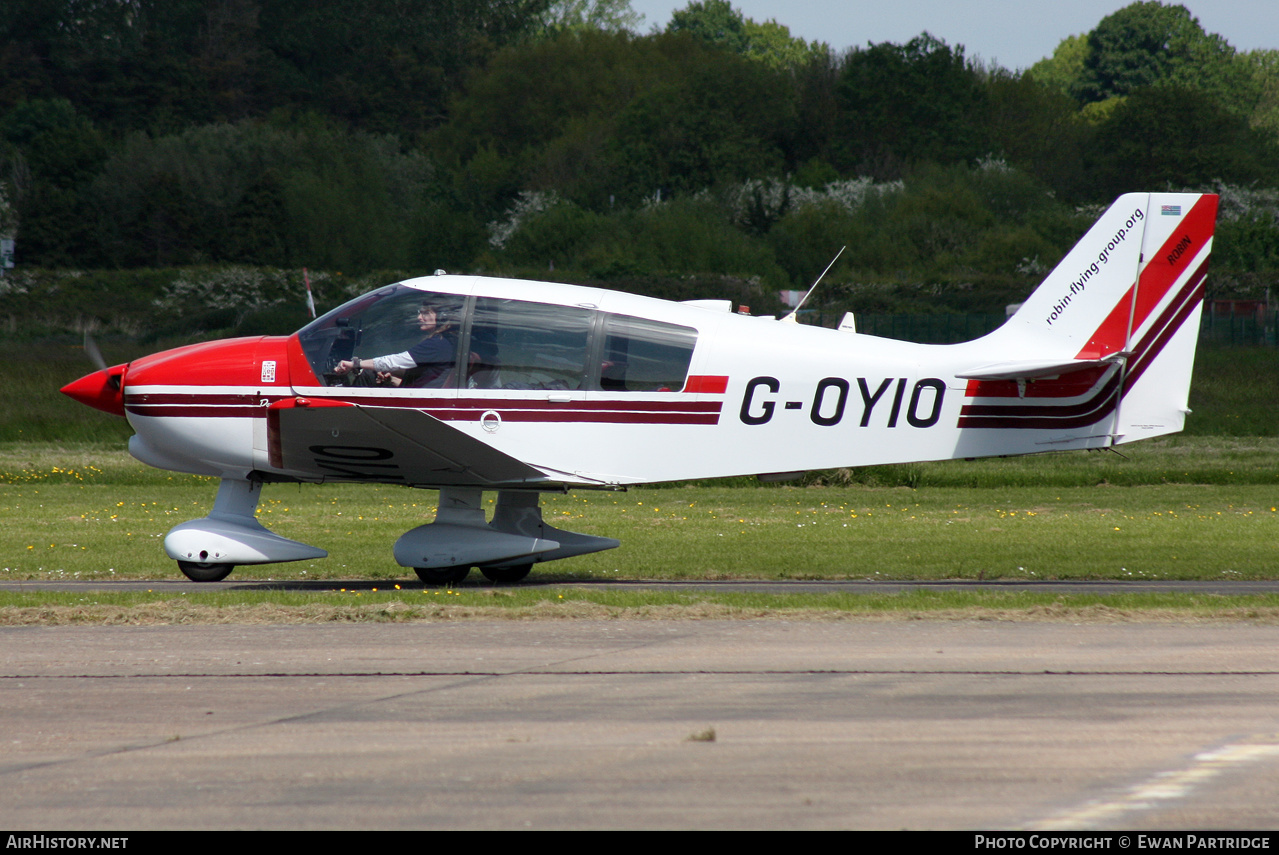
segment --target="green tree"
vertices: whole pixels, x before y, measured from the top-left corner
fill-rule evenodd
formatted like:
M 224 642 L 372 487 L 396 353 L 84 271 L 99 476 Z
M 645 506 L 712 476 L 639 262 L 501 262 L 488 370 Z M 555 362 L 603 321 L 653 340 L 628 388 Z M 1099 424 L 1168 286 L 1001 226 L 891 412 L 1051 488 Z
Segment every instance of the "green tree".
M 847 54 L 840 72 L 837 90 L 840 108 L 839 135 L 833 154 L 842 169 L 881 178 L 898 178 L 904 165 L 925 159 L 945 163 L 970 160 L 985 153 L 989 145 L 985 130 L 976 122 L 982 111 L 984 93 L 976 67 L 964 58 L 963 46 L 952 47 L 926 33 L 903 45 L 882 43 Z
M 1072 88 L 1072 94 L 1084 104 L 1124 96 L 1142 87 L 1161 84 L 1200 89 L 1214 94 L 1219 101 L 1238 113 L 1251 114 L 1256 98 L 1247 66 L 1235 61 L 1235 51 L 1220 35 L 1206 33 L 1186 7 L 1180 5 L 1166 6 L 1156 0 L 1145 0 L 1128 5 L 1104 18 L 1088 36 L 1088 46 L 1079 76 Z
M 19 222 L 16 211 L 9 200 L 9 191 L 7 186 L 4 182 L 0 182 L 0 238 L 12 239 L 16 234 Z
M 20 180 L 14 181 L 17 215 L 21 225 L 21 255 L 24 262 L 44 265 L 69 264 L 93 242 L 90 217 L 85 215 L 84 191 L 106 156 L 106 145 L 100 132 L 88 118 L 81 114 L 66 99 L 35 99 L 21 102 L 0 119 L 0 136 L 10 149 L 10 172 Z
M 785 164 L 782 143 L 784 129 L 790 119 L 791 90 L 787 78 L 768 67 L 724 52 L 712 52 L 683 79 L 636 96 L 620 115 L 611 150 L 614 173 L 619 180 L 618 197 L 632 202 L 659 192 L 664 195 L 692 192 L 722 183 L 780 173 Z
M 637 31 L 645 16 L 632 10 L 629 0 L 555 0 L 541 16 L 542 36 L 554 36 L 566 31 L 598 30 L 608 32 Z
M 474 209 L 491 220 L 522 190 L 553 190 L 582 206 L 600 210 L 663 190 L 681 192 L 743 177 L 755 170 L 778 172 L 783 165 L 782 136 L 793 107 L 793 88 L 784 74 L 761 64 L 707 46 L 683 33 L 637 37 L 630 34 L 584 31 L 511 47 L 498 53 L 486 68 L 474 75 L 449 108 L 454 120 L 431 135 L 428 143 L 458 179 L 457 199 L 470 199 Z
M 138 128 L 157 121 L 175 123 L 208 117 L 208 99 L 191 58 L 204 16 L 204 0 L 135 0 L 131 2 L 60 2 L 56 0 L 13 0 L 13 9 L 0 17 L 0 44 L 6 45 L 0 63 L 15 62 L 17 74 L 25 76 L 33 69 L 27 61 L 34 60 L 39 71 L 23 83 L 28 87 L 24 97 L 64 97 L 104 128 Z
M 745 24 L 748 47 L 744 55 L 777 68 L 795 68 L 815 60 L 819 60 L 831 52 L 827 44 L 820 42 L 810 42 L 791 35 L 789 28 L 772 19 L 759 23 L 747 18 Z
M 1222 107 L 1206 92 L 1172 86 L 1157 86 L 1136 90 L 1126 97 L 1098 129 L 1095 143 L 1090 149 L 1089 158 L 1096 188 L 1095 201 L 1107 200 L 1123 192 L 1169 186 L 1196 186 L 1218 181 L 1241 184 L 1258 182 L 1270 187 L 1279 177 L 1279 147 L 1264 133 L 1250 127 L 1247 119 Z
M 739 54 L 746 54 L 749 48 L 749 39 L 743 14 L 732 6 L 729 0 L 694 0 L 684 9 L 674 11 L 666 29 L 668 33 L 687 33 L 702 42 Z
M 300 0 L 9 0 L 0 19 L 0 107 L 31 97 L 64 96 L 101 126 L 122 132 L 141 129 L 167 135 L 189 125 L 260 116 L 277 108 L 322 112 L 365 130 L 412 133 L 442 122 L 446 100 L 467 71 L 500 48 L 536 33 L 552 0 L 434 0 L 428 3 L 405 3 L 400 0 L 334 0 L 319 4 Z
M 267 54 L 261 42 L 260 23 L 260 5 L 258 0 L 210 0 L 206 7 L 205 24 L 196 43 L 195 63 L 206 83 L 215 113 L 219 118 L 235 120 L 260 113 L 266 104 L 263 77 Z
M 773 287 L 784 287 L 787 279 L 776 265 L 771 248 L 762 241 L 752 239 L 731 225 L 722 209 L 705 199 L 682 198 L 669 203 L 629 212 L 625 215 L 625 233 L 632 239 L 627 251 L 640 270 L 678 274 L 711 273 L 725 275 L 760 276 Z
M 407 133 L 429 129 L 444 120 L 447 99 L 469 69 L 504 45 L 515 43 L 535 33 L 552 0 L 434 0 L 428 3 L 405 3 L 400 0 L 334 0 L 319 4 L 305 0 L 260 0 L 262 45 L 270 54 L 271 87 L 290 103 L 343 119 L 356 127 L 379 132 Z
M 984 113 L 980 121 L 988 133 L 993 153 L 1001 154 L 1012 164 L 1033 175 L 1064 198 L 1077 199 L 1089 195 L 1083 165 L 1083 158 L 1093 132 L 1092 127 L 1080 117 L 1077 103 L 1057 86 L 1041 82 L 1035 70 L 1017 73 L 997 69 L 989 73 L 985 81 Z
M 1084 60 L 1088 53 L 1089 38 L 1087 34 L 1076 34 L 1063 39 L 1056 47 L 1051 57 L 1043 59 L 1031 66 L 1030 73 L 1041 83 L 1069 94 L 1073 87 L 1082 76 Z
M 779 69 L 799 66 L 823 54 L 829 53 L 829 46 L 818 42 L 810 43 L 800 38 L 792 36 L 788 28 L 773 19 L 760 23 L 746 17 L 727 0 L 694 0 L 684 9 L 674 11 L 666 29 L 668 33 L 686 33 L 706 44 L 763 62 Z
M 1257 104 L 1251 116 L 1252 125 L 1269 133 L 1272 139 L 1279 139 L 1279 50 L 1256 50 L 1240 56 L 1240 61 L 1246 63 L 1250 69 L 1257 96 Z
M 117 265 L 163 265 L 218 261 L 239 261 L 355 271 L 406 266 L 414 224 L 431 182 L 431 171 L 421 154 L 405 153 L 395 138 L 346 131 L 313 119 L 281 127 L 257 122 L 205 125 L 167 136 L 132 135 L 109 157 L 92 186 L 89 209 L 101 212 L 100 228 L 106 259 Z
M 477 70 L 448 107 L 452 119 L 429 136 L 427 146 L 452 169 L 457 181 L 456 196 L 486 218 L 493 218 L 519 191 L 553 189 L 582 203 L 599 204 L 609 191 L 606 187 L 611 162 L 606 162 L 605 151 L 618 115 L 635 95 L 676 74 L 673 67 L 682 62 L 678 45 L 667 44 L 670 40 L 638 39 L 628 33 L 585 30 L 509 47 L 497 53 L 483 70 Z

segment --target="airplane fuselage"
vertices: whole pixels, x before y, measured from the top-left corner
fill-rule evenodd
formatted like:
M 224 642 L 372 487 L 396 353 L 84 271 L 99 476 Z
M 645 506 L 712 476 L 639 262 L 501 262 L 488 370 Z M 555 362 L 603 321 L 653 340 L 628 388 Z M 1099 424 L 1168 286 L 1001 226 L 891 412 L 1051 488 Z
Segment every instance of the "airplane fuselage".
M 520 388 L 521 382 L 490 389 L 457 379 L 451 388 L 356 387 L 325 381 L 304 356 L 298 335 L 224 341 L 183 348 L 138 360 L 129 367 L 124 407 L 136 434 L 130 448 L 138 458 L 161 467 L 227 478 L 381 481 L 428 487 L 458 485 L 453 476 L 432 484 L 412 469 L 396 445 L 344 432 L 283 456 L 271 424 L 282 403 L 320 408 L 343 403 L 382 411 L 415 410 L 546 473 L 545 483 L 602 486 L 961 457 L 974 457 L 1111 444 L 1109 410 L 1087 425 L 1066 424 L 1057 430 L 998 426 L 975 432 L 957 429 L 965 407 L 984 396 L 1006 402 L 1009 390 L 956 377 L 982 359 L 983 340 L 948 346 L 926 346 L 566 285 L 447 276 L 407 282 L 425 297 L 443 294 L 471 299 L 516 293 L 539 305 L 639 317 L 691 330 L 694 346 L 680 385 L 624 391 L 607 390 L 586 364 L 571 369 L 586 376 L 575 388 Z M 1064 391 L 1059 381 L 1048 400 L 1054 407 L 1078 405 L 1105 384 L 1107 372 L 1096 371 Z M 591 317 L 581 353 L 598 350 Z M 1053 383 L 1032 388 L 1032 401 Z M 494 482 L 480 477 L 475 486 L 492 486 Z

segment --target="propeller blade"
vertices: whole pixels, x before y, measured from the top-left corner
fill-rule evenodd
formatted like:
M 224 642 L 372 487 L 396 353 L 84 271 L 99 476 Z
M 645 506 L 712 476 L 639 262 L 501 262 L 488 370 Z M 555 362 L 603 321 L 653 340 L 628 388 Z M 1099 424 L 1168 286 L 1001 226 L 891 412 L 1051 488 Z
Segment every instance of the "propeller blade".
M 90 359 L 99 370 L 105 370 L 108 366 L 102 354 L 90 332 L 86 329 L 84 340 L 84 348 Z

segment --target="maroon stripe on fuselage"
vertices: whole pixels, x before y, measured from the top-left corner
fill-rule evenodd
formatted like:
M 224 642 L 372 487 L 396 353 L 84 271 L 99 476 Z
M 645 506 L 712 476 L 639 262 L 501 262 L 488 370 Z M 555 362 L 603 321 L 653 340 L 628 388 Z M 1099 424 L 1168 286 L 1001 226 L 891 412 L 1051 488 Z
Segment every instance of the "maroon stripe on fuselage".
M 1119 399 L 1119 382 L 1117 372 L 1096 397 L 1085 403 L 1067 408 L 1037 407 L 1015 408 L 989 408 L 992 412 L 970 413 L 970 407 L 963 407 L 959 421 L 960 428 L 1061 428 L 1080 427 L 1094 424 L 1112 413 Z
M 389 397 L 339 398 L 324 396 L 324 400 L 339 400 L 359 406 L 419 409 L 442 421 L 478 421 L 484 412 L 493 411 L 499 413 L 503 420 L 515 422 L 677 424 L 717 424 L 722 407 L 718 402 L 572 401 L 562 402 L 511 399 L 493 400 L 471 397 L 456 399 Z M 219 418 L 265 418 L 264 398 L 256 395 L 216 394 L 204 395 L 197 392 L 181 393 L 149 393 L 127 396 L 125 410 L 136 415 L 154 417 Z M 266 397 L 267 402 L 283 399 L 279 397 Z
M 208 418 L 265 418 L 266 408 L 258 406 L 202 406 L 197 400 L 189 404 L 126 406 L 126 411 L 131 414 L 149 417 Z
M 499 410 L 494 410 L 499 413 L 504 421 L 515 422 L 592 423 L 667 424 L 718 424 L 719 413 L 705 414 L 619 412 L 574 412 L 570 411 L 535 413 Z M 441 420 L 463 420 L 456 417 Z
M 567 409 L 586 411 L 608 411 L 718 413 L 722 407 L 721 402 L 602 400 L 576 400 L 556 402 L 544 400 L 510 398 L 492 399 L 476 397 L 443 398 L 395 396 L 341 397 L 335 398 L 359 406 L 393 407 L 434 410 L 508 410 L 555 411 Z M 334 396 L 324 395 L 324 399 L 334 399 Z

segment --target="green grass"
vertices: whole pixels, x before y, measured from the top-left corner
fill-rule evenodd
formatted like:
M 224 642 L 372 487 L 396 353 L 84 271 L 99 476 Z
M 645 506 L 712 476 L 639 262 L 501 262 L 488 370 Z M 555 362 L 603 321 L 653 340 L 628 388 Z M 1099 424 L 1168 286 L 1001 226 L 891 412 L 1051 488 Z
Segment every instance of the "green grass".
M 621 539 L 622 548 L 536 567 L 537 578 L 558 581 L 589 579 L 1271 579 L 1279 533 L 1279 493 L 1272 461 L 1279 458 L 1279 440 L 1180 439 L 1134 445 L 1131 456 L 1068 454 L 1010 460 L 922 464 L 919 489 L 867 485 L 747 488 L 709 484 L 544 496 L 544 519 L 558 527 Z M 209 512 L 217 482 L 148 469 L 119 451 L 22 445 L 0 448 L 0 579 L 174 579 L 177 570 L 160 548 L 170 527 Z M 414 577 L 391 560 L 391 545 L 401 533 L 433 518 L 437 493 L 378 485 L 267 485 L 259 511 L 259 519 L 275 532 L 329 549 L 329 559 L 239 568 L 231 579 L 407 580 Z
M 1186 436 L 1242 436 L 1273 437 L 1279 435 L 1279 348 L 1247 347 L 1238 348 L 1201 346 L 1197 349 L 1189 402 L 1192 414 L 1186 418 Z
M 59 392 L 63 386 L 95 370 L 79 338 L 67 336 L 31 341 L 7 340 L 0 344 L 0 356 L 10 365 L 21 365 L 21 370 L 7 372 L 5 382 L 6 407 L 0 408 L 0 442 L 97 442 L 123 445 L 132 432 L 125 420 L 107 415 L 70 399 Z M 100 343 L 107 364 L 117 364 L 146 354 L 148 350 L 130 343 L 112 341 Z
M 1279 437 L 1209 437 L 1176 435 L 1105 450 L 1051 453 L 1019 457 L 944 461 L 810 472 L 796 482 L 795 486 L 948 487 L 983 489 L 1012 486 L 1039 487 L 1134 486 L 1160 484 L 1236 484 L 1279 485 Z M 702 483 L 729 486 L 755 486 L 758 482 L 753 477 Z
M 1122 447 L 1121 452 L 1067 453 L 998 460 L 952 461 L 815 473 L 798 485 L 762 486 L 748 479 L 544 497 L 545 518 L 555 526 L 622 539 L 621 549 L 535 567 L 535 578 L 549 581 L 699 579 L 1273 579 L 1279 531 L 1279 367 L 1276 349 L 1199 348 L 1186 434 Z M 896 595 L 770 595 L 581 590 L 571 588 L 497 589 L 484 586 L 477 574 L 455 591 L 424 590 L 391 557 L 391 545 L 402 532 L 433 518 L 436 493 L 373 485 L 269 485 L 258 516 L 273 531 L 329 549 L 328 560 L 238 568 L 230 579 L 333 580 L 336 590 L 203 592 L 176 600 L 163 593 L 0 594 L 0 624 L 365 621 L 485 618 L 807 617 L 818 618 L 931 617 L 1069 619 L 1274 619 L 1279 609 L 1273 598 L 1134 595 L 1060 596 L 1028 593 L 919 591 Z M 78 340 L 0 344 L 0 352 L 24 369 L 10 374 L 0 425 L 0 579 L 180 579 L 160 544 L 171 526 L 209 512 L 217 482 L 147 468 L 126 455 L 127 423 L 74 403 L 56 390 L 90 369 Z M 157 348 L 107 340 L 100 344 L 112 364 Z

